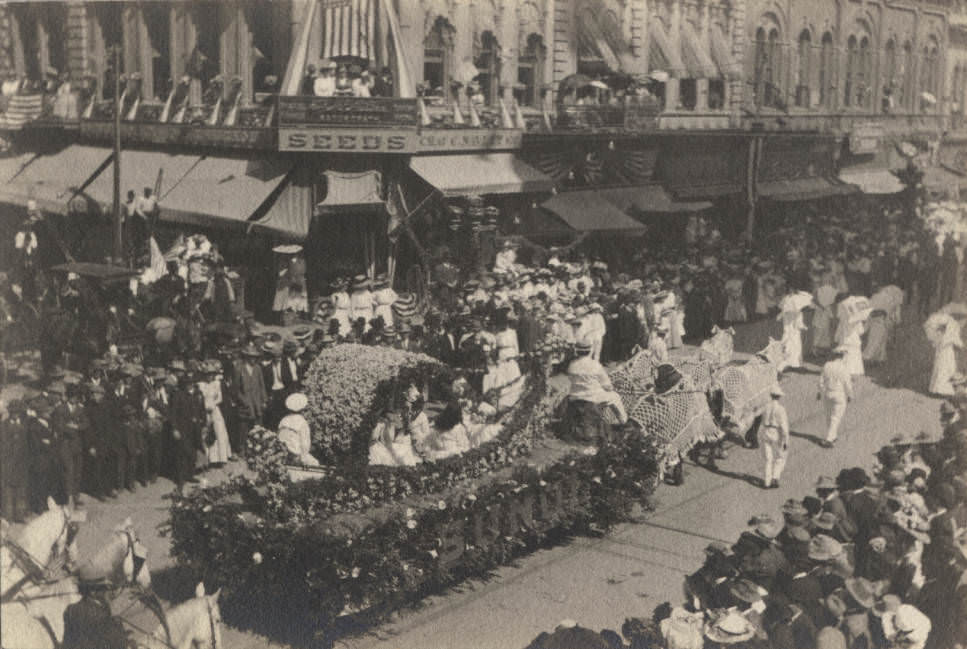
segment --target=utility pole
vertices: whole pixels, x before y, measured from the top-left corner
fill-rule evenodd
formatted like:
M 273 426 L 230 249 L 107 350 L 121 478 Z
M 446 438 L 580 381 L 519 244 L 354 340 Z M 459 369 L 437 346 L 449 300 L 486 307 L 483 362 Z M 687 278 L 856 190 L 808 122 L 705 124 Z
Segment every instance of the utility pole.
M 123 222 L 121 210 L 121 179 L 120 175 L 121 139 L 121 113 L 122 107 L 120 103 L 120 46 L 112 47 L 114 74 L 114 99 L 115 109 L 114 121 L 113 156 L 113 255 L 116 264 L 126 264 L 124 257 L 123 234 Z

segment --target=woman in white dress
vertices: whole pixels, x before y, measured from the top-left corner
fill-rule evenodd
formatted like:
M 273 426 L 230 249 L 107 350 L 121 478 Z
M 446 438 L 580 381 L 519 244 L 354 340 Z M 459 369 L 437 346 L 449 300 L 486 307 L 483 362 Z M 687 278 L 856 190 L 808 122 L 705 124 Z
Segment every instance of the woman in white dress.
M 935 352 L 933 366 L 929 388 L 929 393 L 946 396 L 951 396 L 955 393 L 951 381 L 952 376 L 957 373 L 956 350 L 963 347 L 960 326 L 952 319 L 944 326 L 943 334 L 937 341 L 933 343 Z
M 206 452 L 207 460 L 210 465 L 223 464 L 228 461 L 232 454 L 227 428 L 220 407 L 223 399 L 220 373 L 216 361 L 206 361 L 204 368 L 204 380 L 199 382 L 198 386 L 204 400 L 208 423 L 214 434 L 214 442 L 210 445 L 206 443 Z
M 398 296 L 393 289 L 389 286 L 388 281 L 385 277 L 380 277 L 375 286 L 376 290 L 373 295 L 375 306 L 373 318 L 382 317 L 384 326 L 394 326 L 394 318 L 392 306 L 396 301 Z
M 523 378 L 517 360 L 519 353 L 519 347 L 516 330 L 510 327 L 506 311 L 502 311 L 498 314 L 497 325 L 500 330 L 496 335 L 497 358 L 496 364 L 489 368 L 487 374 L 484 378 L 484 393 L 498 412 L 502 412 L 514 406 L 519 401 L 523 387 Z
M 364 332 L 368 332 L 371 327 L 370 322 L 374 317 L 374 304 L 373 293 L 369 290 L 370 282 L 364 275 L 359 275 L 354 278 L 352 291 L 350 298 L 350 319 L 354 324 L 358 319 L 362 318 L 365 323 Z
M 728 322 L 747 322 L 747 316 L 743 288 L 744 283 L 742 278 L 738 277 L 732 277 L 725 282 L 725 289 L 727 297 L 727 304 L 725 314 L 725 320 Z
M 798 311 L 792 312 L 782 312 L 779 316 L 783 326 L 782 342 L 785 353 L 786 367 L 801 368 L 803 363 L 802 338 L 802 331 L 806 329 L 803 319 L 802 311 Z
M 862 335 L 864 331 L 865 325 L 864 321 L 849 322 L 845 328 L 845 334 L 841 343 L 847 350 L 845 355 L 844 362 L 851 375 L 856 376 L 865 374 L 862 350 Z
M 334 309 L 330 319 L 335 319 L 339 325 L 338 336 L 347 336 L 351 330 L 351 303 L 349 294 L 346 290 L 348 283 L 347 279 L 342 278 L 332 283 L 334 291 L 330 297 Z
M 864 361 L 875 363 L 882 363 L 886 361 L 887 344 L 888 336 L 888 318 L 885 311 L 877 309 L 873 311 L 869 320 L 867 328 L 867 339 L 863 351 L 863 357 Z

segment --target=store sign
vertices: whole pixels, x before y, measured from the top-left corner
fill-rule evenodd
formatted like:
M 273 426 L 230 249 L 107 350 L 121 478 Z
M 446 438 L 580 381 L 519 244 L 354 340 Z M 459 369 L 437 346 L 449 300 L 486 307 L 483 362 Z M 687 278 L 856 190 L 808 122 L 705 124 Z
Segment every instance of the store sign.
M 860 125 L 851 132 L 850 139 L 850 153 L 856 155 L 866 155 L 875 154 L 878 150 L 880 141 L 884 136 L 884 132 L 882 127 L 877 125 Z
M 324 97 L 302 96 L 279 96 L 279 126 L 307 125 L 360 126 L 366 125 L 383 127 L 402 126 L 416 127 L 419 122 L 417 100 L 385 97 Z
M 337 129 L 325 130 L 304 128 L 279 128 L 279 149 L 284 151 L 368 153 L 398 153 L 403 154 L 448 152 L 482 150 L 511 150 L 520 148 L 523 140 L 523 131 L 507 129 L 452 129 L 420 132 L 398 129 Z
M 171 124 L 121 123 L 121 136 L 124 143 L 173 145 L 251 149 L 275 149 L 274 129 L 266 128 L 223 127 Z M 84 138 L 96 141 L 113 141 L 114 122 L 92 121 L 83 120 L 80 124 L 80 134 Z

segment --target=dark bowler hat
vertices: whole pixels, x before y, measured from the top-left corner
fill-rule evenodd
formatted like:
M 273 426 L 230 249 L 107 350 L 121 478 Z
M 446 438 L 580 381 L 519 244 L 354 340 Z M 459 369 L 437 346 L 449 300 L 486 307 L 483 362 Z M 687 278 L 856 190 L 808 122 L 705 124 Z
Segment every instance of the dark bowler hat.
M 682 375 L 671 364 L 662 364 L 657 369 L 657 373 L 655 381 L 655 393 L 662 394 L 676 387 L 682 380 Z

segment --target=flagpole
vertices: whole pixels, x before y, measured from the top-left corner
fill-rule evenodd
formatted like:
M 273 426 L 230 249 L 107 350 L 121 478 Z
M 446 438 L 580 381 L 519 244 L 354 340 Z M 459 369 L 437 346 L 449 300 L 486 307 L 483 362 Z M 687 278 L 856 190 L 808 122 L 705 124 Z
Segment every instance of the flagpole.
M 114 114 L 113 165 L 113 255 L 115 262 L 119 264 L 123 263 L 123 225 L 121 211 L 121 184 L 120 173 L 121 139 L 120 70 L 120 46 L 113 46 L 114 83 L 114 95 L 115 109 Z

